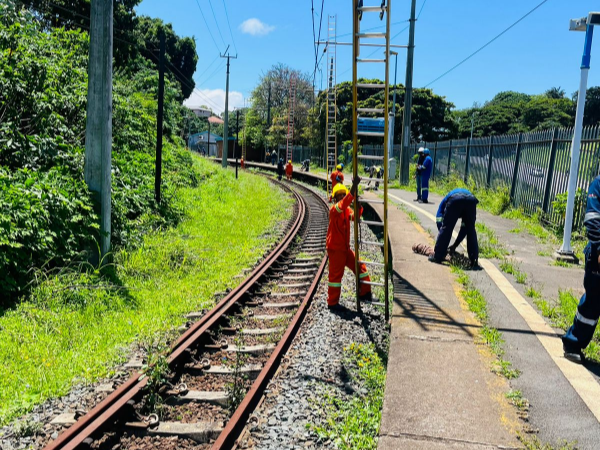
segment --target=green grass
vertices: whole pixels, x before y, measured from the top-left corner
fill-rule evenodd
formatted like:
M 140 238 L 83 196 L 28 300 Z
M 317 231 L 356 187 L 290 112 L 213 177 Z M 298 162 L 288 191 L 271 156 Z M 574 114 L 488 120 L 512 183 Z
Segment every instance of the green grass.
M 155 336 L 177 327 L 185 322 L 184 314 L 195 309 L 210 308 L 214 303 L 213 294 L 237 283 L 232 278 L 261 257 L 265 248 L 277 239 L 276 223 L 289 217 L 291 201 L 264 178 L 242 173 L 236 182 L 233 171 L 224 171 L 211 163 L 197 158 L 194 163 L 204 180 L 198 188 L 179 191 L 179 202 L 186 211 L 186 218 L 174 229 L 146 235 L 140 248 L 118 251 L 114 256 L 115 265 L 104 276 L 92 267 L 83 272 L 66 269 L 59 273 L 46 274 L 38 273 L 39 284 L 33 288 L 31 296 L 13 310 L 5 311 L 0 318 L 0 424 L 4 424 L 46 399 L 66 394 L 73 383 L 93 381 L 112 374 L 111 367 L 123 360 L 127 349 L 133 343 L 151 342 Z
M 504 342 L 502 335 L 498 330 L 488 325 L 489 317 L 487 307 L 487 302 L 479 290 L 474 287 L 469 277 L 463 270 L 456 266 L 452 266 L 452 272 L 458 275 L 457 280 L 462 286 L 461 293 L 470 310 L 477 318 L 481 322 L 482 326 L 480 333 L 480 337 L 483 343 L 485 343 L 496 357 L 496 359 L 492 364 L 491 371 L 508 379 L 512 379 L 518 377 L 520 372 L 512 367 L 511 363 L 507 361 L 503 358 L 504 354 L 503 346 Z
M 520 266 L 514 259 L 506 258 L 502 260 L 499 266 L 501 271 L 514 276 L 517 283 L 521 284 L 525 284 L 527 280 L 527 274 L 520 270 Z
M 542 443 L 536 435 L 518 433 L 518 438 L 520 442 L 524 445 L 524 450 L 577 450 L 576 443 L 568 443 L 565 441 L 558 443 L 556 447 L 547 443 Z
M 489 259 L 495 258 L 500 259 L 509 253 L 507 249 L 503 245 L 499 243 L 498 239 L 494 231 L 481 222 L 476 222 L 476 228 L 478 235 L 478 239 L 480 256 Z
M 522 411 L 526 411 L 529 407 L 529 403 L 527 399 L 522 396 L 522 392 L 518 390 L 511 390 L 505 394 L 506 398 L 511 401 L 512 404 Z
M 373 450 L 377 448 L 386 374 L 385 362 L 380 358 L 373 344 L 366 345 L 353 343 L 344 349 L 343 356 L 343 364 L 349 375 L 351 385 L 356 387 L 356 392 L 349 398 L 342 398 L 331 395 L 327 395 L 322 406 L 325 410 L 328 420 L 323 424 L 310 427 L 322 438 L 327 438 L 334 441 L 339 450 L 369 449 Z

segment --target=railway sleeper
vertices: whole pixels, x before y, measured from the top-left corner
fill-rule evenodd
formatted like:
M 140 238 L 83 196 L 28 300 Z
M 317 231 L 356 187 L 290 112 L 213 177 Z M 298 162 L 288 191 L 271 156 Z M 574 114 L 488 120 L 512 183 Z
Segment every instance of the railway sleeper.
M 266 335 L 275 334 L 284 330 L 284 328 L 282 327 L 274 327 L 276 328 L 255 329 L 251 329 L 245 328 L 241 330 L 241 334 L 244 335 L 261 336 Z
M 257 355 L 266 353 L 271 351 L 275 349 L 275 344 L 260 344 L 256 345 L 246 346 L 241 346 L 231 345 L 227 347 L 226 351 L 231 352 L 247 354 L 253 354 Z
M 228 395 L 226 391 L 200 391 L 190 390 L 186 394 L 170 397 L 166 400 L 168 404 L 176 405 L 180 405 L 188 403 L 207 403 L 219 405 L 225 407 L 228 405 Z
M 266 303 L 261 306 L 264 308 L 276 308 L 285 309 L 298 307 L 300 304 L 300 302 L 285 302 L 283 303 Z
M 217 438 L 223 430 L 223 422 L 200 422 L 192 423 L 170 422 L 159 422 L 158 427 L 150 428 L 146 431 L 149 436 L 175 436 L 188 438 L 199 443 L 208 443 Z

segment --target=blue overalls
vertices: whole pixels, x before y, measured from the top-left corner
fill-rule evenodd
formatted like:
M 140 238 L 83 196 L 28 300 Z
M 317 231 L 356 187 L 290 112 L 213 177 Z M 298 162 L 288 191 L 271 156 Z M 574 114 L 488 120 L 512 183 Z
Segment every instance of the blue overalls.
M 424 169 L 422 167 L 425 158 L 425 154 L 419 154 L 419 157 L 417 163 L 416 175 L 417 195 L 417 200 L 422 200 L 422 173 Z
M 467 236 L 467 248 L 470 261 L 474 263 L 478 260 L 479 252 L 477 236 L 475 227 L 476 217 L 476 206 L 479 202 L 474 195 L 466 189 L 462 188 L 458 188 L 453 190 L 447 194 L 440 204 L 436 216 L 436 222 L 439 231 L 434 250 L 435 261 L 442 262 L 446 257 L 454 228 L 459 217 L 462 221 L 461 229 L 457 238 L 455 245 L 456 246 Z
M 428 202 L 429 188 L 429 181 L 432 173 L 433 163 L 432 159 L 429 155 L 429 151 L 426 149 L 426 156 L 423 165 L 424 169 L 421 173 L 421 188 L 422 192 L 421 197 L 423 202 Z
M 585 271 L 583 284 L 585 291 L 581 299 L 572 325 L 562 339 L 565 351 L 578 352 L 587 347 L 593 336 L 600 314 L 600 278 L 598 260 L 600 241 L 600 175 L 591 184 L 588 191 L 587 207 L 584 221 L 587 231 L 589 241 L 584 251 L 585 257 Z

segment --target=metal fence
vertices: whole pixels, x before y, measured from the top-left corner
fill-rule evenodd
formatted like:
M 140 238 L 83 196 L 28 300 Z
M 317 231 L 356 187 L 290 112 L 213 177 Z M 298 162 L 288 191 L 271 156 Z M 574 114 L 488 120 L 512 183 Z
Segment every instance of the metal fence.
M 419 147 L 429 147 L 434 165 L 433 178 L 456 176 L 479 187 L 485 187 L 493 189 L 504 188 L 510 193 L 511 204 L 530 215 L 539 212 L 544 220 L 555 226 L 560 227 L 564 226 L 564 212 L 553 204 L 558 196 L 566 192 L 570 168 L 570 149 L 574 128 L 556 129 L 517 134 L 435 142 L 424 142 L 412 144 L 411 150 L 416 153 Z M 585 193 L 591 181 L 600 173 L 600 126 L 583 128 L 577 186 Z M 574 226 L 579 229 L 582 225 L 586 194 L 578 197 L 574 213 Z

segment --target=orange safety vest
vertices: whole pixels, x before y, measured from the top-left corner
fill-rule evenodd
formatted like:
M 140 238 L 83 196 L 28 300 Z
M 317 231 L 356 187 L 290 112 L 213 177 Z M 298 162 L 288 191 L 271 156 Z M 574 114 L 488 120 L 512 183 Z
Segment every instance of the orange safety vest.
M 331 177 L 332 188 L 335 187 L 338 182 L 336 179 L 338 176 L 341 180 L 341 182 L 342 184 L 344 180 L 344 176 L 343 173 L 337 170 L 333 171 L 332 170 Z
M 329 213 L 329 223 L 326 240 L 326 246 L 327 250 L 348 250 L 350 247 L 350 220 L 354 220 L 354 212 L 349 207 L 354 198 L 349 192 L 341 201 L 331 207 Z M 359 212 L 359 218 L 362 214 L 363 210 L 361 206 Z
M 293 168 L 292 164 L 288 163 L 286 166 L 285 171 L 287 175 L 292 175 L 293 172 Z

